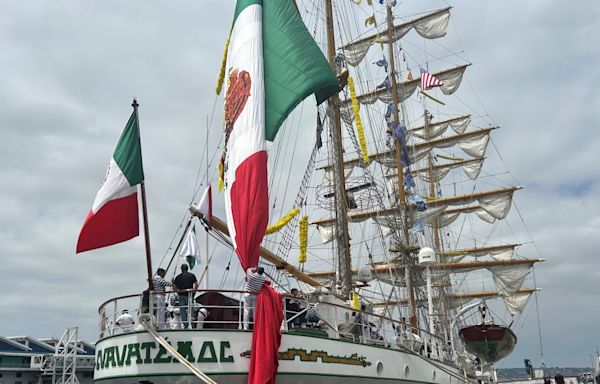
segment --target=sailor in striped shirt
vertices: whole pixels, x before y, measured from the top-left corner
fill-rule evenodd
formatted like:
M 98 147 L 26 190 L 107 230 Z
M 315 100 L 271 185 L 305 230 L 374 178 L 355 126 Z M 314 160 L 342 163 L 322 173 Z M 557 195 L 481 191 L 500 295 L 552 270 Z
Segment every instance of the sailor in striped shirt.
M 246 330 L 250 329 L 250 325 L 254 319 L 254 308 L 256 305 L 256 295 L 262 288 L 265 282 L 264 269 L 263 267 L 255 267 L 247 269 L 246 273 L 246 281 L 245 290 L 249 292 L 244 297 L 244 329 Z
M 166 308 L 165 303 L 165 288 L 172 286 L 172 283 L 163 278 L 167 272 L 162 268 L 158 268 L 158 269 L 152 280 L 153 285 L 155 302 L 157 307 L 156 315 L 157 317 L 157 325 L 158 329 L 164 329 Z

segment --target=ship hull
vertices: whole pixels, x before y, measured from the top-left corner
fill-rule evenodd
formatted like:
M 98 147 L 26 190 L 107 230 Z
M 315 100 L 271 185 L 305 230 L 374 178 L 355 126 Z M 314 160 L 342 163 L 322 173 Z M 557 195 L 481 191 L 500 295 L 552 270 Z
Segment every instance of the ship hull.
M 455 383 L 461 381 L 462 375 L 458 369 L 413 353 L 389 347 L 364 344 L 339 339 L 284 333 L 282 337 L 277 383 L 361 383 Z M 98 383 L 124 384 L 143 383 L 148 384 L 197 383 L 198 379 L 180 363 L 175 360 L 145 330 L 102 338 L 96 345 L 96 362 L 94 380 Z M 194 330 L 160 331 L 161 335 L 187 359 L 219 383 L 247 383 L 252 332 L 238 330 Z

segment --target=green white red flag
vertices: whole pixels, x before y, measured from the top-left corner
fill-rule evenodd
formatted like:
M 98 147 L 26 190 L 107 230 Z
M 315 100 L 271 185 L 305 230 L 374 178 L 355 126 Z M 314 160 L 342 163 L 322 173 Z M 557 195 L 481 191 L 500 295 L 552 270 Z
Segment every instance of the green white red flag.
M 81 228 L 76 248 L 76 253 L 87 251 L 123 242 L 139 235 L 139 221 L 137 187 L 144 179 L 137 114 L 134 110 L 123 131 L 110 162 L 103 182 L 100 189 L 97 193 L 92 207 Z
M 244 270 L 258 264 L 259 247 L 268 224 L 267 156 L 266 140 L 273 141 L 279 128 L 290 112 L 303 100 L 314 93 L 318 104 L 337 92 L 339 87 L 335 74 L 305 26 L 291 1 L 273 0 L 238 0 L 231 31 L 227 59 L 227 88 L 225 98 L 225 150 L 222 160 L 224 174 L 225 206 L 229 233 Z
M 188 264 L 191 270 L 192 269 L 201 262 L 200 258 L 200 254 L 199 247 L 196 235 L 195 226 L 190 230 L 189 230 L 184 243 L 180 252 L 180 257 L 184 259 Z

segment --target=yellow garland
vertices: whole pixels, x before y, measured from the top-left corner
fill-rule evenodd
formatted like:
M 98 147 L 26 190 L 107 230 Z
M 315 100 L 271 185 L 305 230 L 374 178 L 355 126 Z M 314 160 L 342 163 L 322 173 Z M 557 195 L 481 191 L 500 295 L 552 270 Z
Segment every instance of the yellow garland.
M 359 111 L 359 107 L 353 80 L 351 77 L 348 77 L 348 84 L 350 89 L 351 99 L 356 125 L 360 147 L 361 149 L 363 162 L 368 166 L 370 162 L 367 151 L 367 147 L 364 129 L 363 126 Z
M 218 176 L 219 174 L 218 181 L 218 191 L 221 193 L 224 187 L 224 171 L 223 162 L 221 161 L 219 161 L 218 166 Z
M 218 80 L 216 88 L 216 93 L 218 96 L 221 92 L 225 76 L 227 58 L 229 42 L 230 42 L 230 35 L 228 35 L 226 42 L 224 51 L 221 64 Z
M 266 235 L 272 234 L 279 231 L 281 229 L 300 212 L 300 208 L 294 208 L 276 223 L 272 225 L 268 226 L 265 232 Z
M 308 230 L 308 216 L 305 216 L 300 219 L 299 224 L 299 243 L 300 249 L 298 258 L 298 262 L 301 264 L 307 262 L 307 252 Z
M 353 309 L 358 310 L 362 309 L 361 308 L 360 301 L 358 294 L 356 292 L 352 292 L 352 305 Z

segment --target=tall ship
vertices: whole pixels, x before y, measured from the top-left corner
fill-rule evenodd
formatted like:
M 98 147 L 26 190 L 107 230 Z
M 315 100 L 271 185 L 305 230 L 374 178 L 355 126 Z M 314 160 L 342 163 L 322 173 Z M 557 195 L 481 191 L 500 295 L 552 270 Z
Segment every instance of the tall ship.
M 493 364 L 510 354 L 518 341 L 513 326 L 537 288 L 529 276 L 540 258 L 524 258 L 527 248 L 518 242 L 506 221 L 520 186 L 511 184 L 503 170 L 488 169 L 487 162 L 501 167 L 498 150 L 490 151 L 491 137 L 499 127 L 468 104 L 474 97 L 462 89 L 471 67 L 462 50 L 445 46 L 453 11 L 451 7 L 413 13 L 405 4 L 391 0 L 312 1 L 288 0 L 237 0 L 231 30 L 222 32 L 225 45 L 216 98 L 224 101 L 220 147 L 211 150 L 206 143 L 206 169 L 179 232 L 180 239 L 170 258 L 163 260 L 158 278 L 147 246 L 149 290 L 106 300 L 100 307 L 94 380 L 99 383 L 315 383 L 446 383 L 495 382 Z M 146 208 L 141 159 L 138 170 L 126 156 L 126 145 L 139 152 L 138 106 L 134 101 L 134 111 L 119 142 L 102 188 L 80 236 L 79 252 L 107 245 L 90 234 L 112 230 L 100 213 L 119 200 L 124 208 L 126 196 L 140 195 L 144 217 Z M 198 278 L 199 286 L 175 291 L 170 283 L 185 263 Z M 255 293 L 248 280 L 263 271 L 268 283 Z M 120 176 L 129 194 L 114 191 Z M 131 233 L 123 234 L 121 241 L 136 235 L 137 218 Z M 162 278 L 169 283 L 159 287 Z

